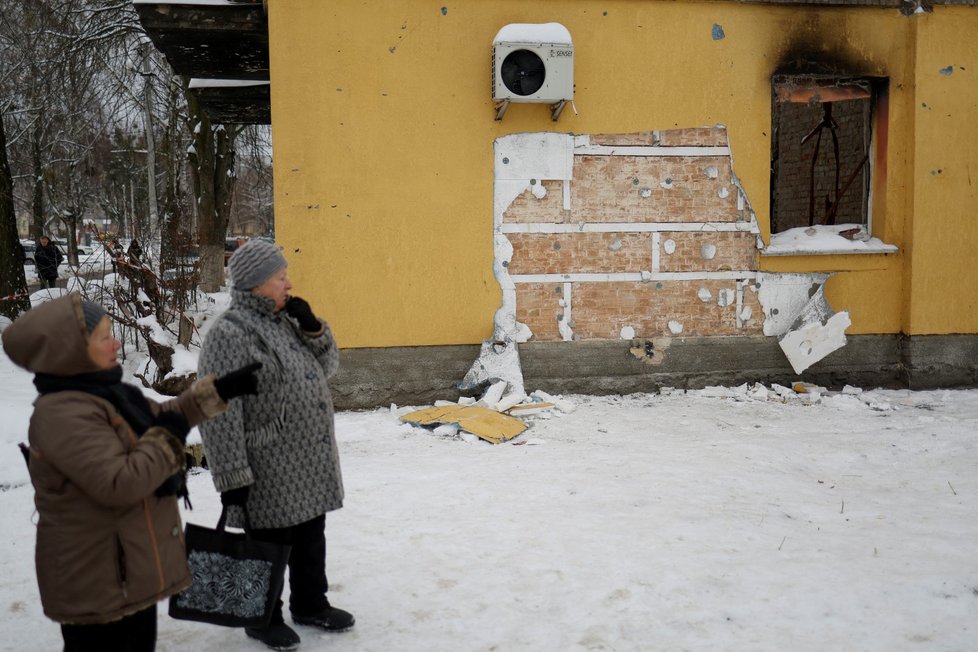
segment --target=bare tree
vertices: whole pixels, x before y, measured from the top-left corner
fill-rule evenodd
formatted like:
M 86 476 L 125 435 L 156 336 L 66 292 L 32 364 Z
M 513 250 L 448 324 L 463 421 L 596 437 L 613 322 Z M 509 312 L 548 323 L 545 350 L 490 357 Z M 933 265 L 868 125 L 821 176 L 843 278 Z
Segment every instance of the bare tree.
M 235 148 L 242 126 L 212 124 L 189 91 L 189 80 L 176 77 L 160 53 L 143 49 L 147 41 L 130 0 L 32 0 L 28 3 L 8 2 L 0 14 L 0 95 L 6 138 L 0 144 L 9 163 L 0 174 L 0 226 L 0 296 L 25 290 L 23 258 L 19 258 L 17 216 L 28 226 L 20 231 L 35 237 L 55 230 L 67 235 L 69 259 L 78 275 L 77 232 L 83 225 L 101 237 L 105 218 L 118 226 L 120 236 L 138 237 L 152 259 L 112 259 L 122 281 L 109 283 L 101 297 L 119 307 L 120 321 L 153 356 L 158 373 L 146 381 L 159 387 L 169 369 L 166 348 L 153 341 L 150 329 L 138 327 L 138 319 L 154 313 L 163 328 L 178 331 L 183 344 L 192 339 L 182 314 L 196 298 L 197 278 L 203 290 L 216 291 L 224 284 L 224 244 L 233 202 L 241 202 L 243 220 L 236 225 L 253 233 L 269 232 L 272 228 L 270 154 L 267 128 L 249 129 L 239 166 Z M 239 169 L 248 180 L 244 186 L 237 181 Z M 198 241 L 200 261 L 195 256 Z
M 243 235 L 263 235 L 272 234 L 274 225 L 273 210 L 273 184 L 270 128 L 266 125 L 247 125 L 243 130 L 238 140 L 238 179 L 235 187 L 234 210 L 229 227 L 233 233 L 239 233 Z
M 24 253 L 18 238 L 14 209 L 11 174 L 6 154 L 6 140 L 3 122 L 3 107 L 0 105 L 0 314 L 12 319 L 31 307 L 26 295 L 26 281 L 24 271 Z
M 213 125 L 189 89 L 189 79 L 184 79 L 184 86 L 187 103 L 187 126 L 194 139 L 188 154 L 197 203 L 198 235 L 200 244 L 201 288 L 206 292 L 217 292 L 224 283 L 224 243 L 227 231 L 236 179 L 235 158 L 235 140 L 242 127 L 238 125 Z

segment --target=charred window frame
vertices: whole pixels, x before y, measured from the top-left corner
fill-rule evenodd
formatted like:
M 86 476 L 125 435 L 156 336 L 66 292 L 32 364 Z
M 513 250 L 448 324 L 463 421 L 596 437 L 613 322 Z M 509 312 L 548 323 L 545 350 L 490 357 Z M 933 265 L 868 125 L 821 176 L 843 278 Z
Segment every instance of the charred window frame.
M 885 178 L 885 160 L 887 105 L 887 82 L 886 78 L 807 75 L 777 75 L 772 78 L 771 222 L 771 233 L 779 233 L 793 228 L 827 224 L 856 224 L 871 230 L 873 194 Z

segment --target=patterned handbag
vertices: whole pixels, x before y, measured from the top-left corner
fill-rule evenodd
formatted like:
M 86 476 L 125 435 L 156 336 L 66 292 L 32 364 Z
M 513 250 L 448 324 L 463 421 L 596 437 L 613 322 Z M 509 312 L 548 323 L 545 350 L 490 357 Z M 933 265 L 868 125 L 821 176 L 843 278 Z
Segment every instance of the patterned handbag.
M 283 586 L 284 572 L 290 553 L 290 546 L 254 540 L 250 534 L 250 527 L 246 527 L 244 534 L 225 531 L 226 507 L 221 513 L 216 530 L 188 523 L 185 530 L 185 540 L 188 564 L 192 574 L 192 585 L 182 592 L 171 596 L 169 603 L 169 617 L 231 627 L 263 627 L 269 623 Z

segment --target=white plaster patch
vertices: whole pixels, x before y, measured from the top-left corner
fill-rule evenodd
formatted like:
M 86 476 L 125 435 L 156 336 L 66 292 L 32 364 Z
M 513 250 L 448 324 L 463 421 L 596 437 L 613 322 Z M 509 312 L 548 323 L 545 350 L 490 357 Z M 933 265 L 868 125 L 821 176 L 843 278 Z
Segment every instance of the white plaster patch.
M 518 350 L 514 341 L 508 340 L 484 341 L 481 346 L 479 358 L 474 362 L 458 385 L 460 389 L 472 389 L 487 381 L 495 381 L 490 389 L 497 393 L 491 402 L 498 401 L 508 384 L 511 392 L 524 395 L 523 377 Z
M 511 339 L 517 342 L 525 342 L 533 335 L 532 331 L 526 324 L 516 321 L 516 294 L 515 285 L 506 267 L 511 259 L 512 255 L 512 246 L 506 235 L 496 234 L 494 238 L 494 252 L 493 271 L 502 291 L 502 303 L 494 315 L 493 321 L 494 327 L 494 340 L 502 340 Z
M 535 179 L 570 180 L 572 176 L 573 160 L 573 136 L 567 134 L 547 133 L 522 133 L 496 138 L 494 150 L 495 163 L 494 168 L 496 181 L 520 179 L 524 180 Z
M 708 166 L 704 171 L 705 175 L 710 179 L 714 179 L 718 178 L 718 168 L 715 166 Z
M 672 189 L 673 187 L 673 182 L 671 178 L 668 178 L 664 180 L 658 185 L 664 189 Z
M 718 196 L 722 199 L 724 199 L 728 197 L 730 193 L 729 194 L 729 189 L 725 186 L 718 191 Z
M 503 215 L 515 199 L 525 192 L 529 186 L 529 179 L 520 179 L 516 180 L 497 180 L 494 185 L 494 228 L 495 232 L 499 233 L 503 222 Z
M 671 319 L 668 323 L 668 327 L 671 333 L 677 335 L 683 332 L 683 324 L 679 322 Z
M 572 283 L 566 282 L 562 286 L 563 292 L 562 303 L 563 309 L 563 313 L 558 324 L 558 329 L 561 334 L 564 341 L 572 341 L 573 337 L 573 325 L 571 312 L 572 310 Z
M 740 319 L 745 322 L 750 320 L 752 317 L 752 307 L 746 306 L 740 311 Z
M 699 288 L 697 295 L 699 299 L 703 302 L 707 302 L 712 298 L 712 294 L 710 290 L 706 288 Z
M 614 251 L 618 251 L 622 248 L 623 244 L 619 238 L 615 238 L 608 246 L 609 250 Z
M 717 246 L 711 243 L 704 243 L 701 248 L 701 255 L 703 259 L 708 260 L 712 260 L 715 256 L 717 252 Z
M 734 290 L 727 288 L 718 291 L 717 300 L 718 306 L 725 307 L 734 303 L 736 298 Z
M 498 138 L 494 143 L 494 172 L 495 176 L 493 205 L 494 247 L 493 271 L 502 291 L 502 304 L 494 315 L 494 338 L 498 340 L 511 339 L 517 342 L 527 341 L 532 336 L 532 332 L 527 325 L 516 321 L 516 299 L 515 286 L 508 272 L 507 266 L 512 256 L 512 245 L 502 232 L 503 216 L 513 201 L 528 189 L 539 199 L 547 194 L 541 180 L 552 179 L 568 182 L 572 178 L 574 136 L 551 133 L 531 133 L 527 134 L 515 134 Z
M 675 252 L 676 246 L 675 241 L 671 239 L 667 239 L 663 244 L 663 249 L 666 253 L 671 255 Z
M 847 312 L 833 313 L 825 298 L 822 285 L 802 310 L 787 332 L 780 338 L 779 343 L 794 371 L 799 374 L 810 366 L 846 344 L 845 330 L 852 324 Z
M 780 336 L 787 332 L 797 316 L 815 293 L 826 281 L 830 275 L 825 273 L 797 274 L 777 273 L 758 273 L 759 282 L 758 297 L 764 313 L 763 334 L 767 336 Z
M 629 340 L 635 338 L 635 331 L 633 327 L 629 326 L 626 326 L 621 329 L 620 334 L 621 339 L 625 340 Z
M 650 188 L 644 187 L 639 189 L 639 193 L 642 198 L 647 198 L 651 197 L 652 192 Z

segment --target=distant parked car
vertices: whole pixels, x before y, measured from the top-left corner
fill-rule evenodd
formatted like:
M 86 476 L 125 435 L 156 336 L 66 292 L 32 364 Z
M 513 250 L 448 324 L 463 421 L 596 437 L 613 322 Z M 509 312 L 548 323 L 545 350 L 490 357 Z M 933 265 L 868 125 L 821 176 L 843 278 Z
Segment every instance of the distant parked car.
M 66 256 L 68 252 L 68 242 L 63 238 L 57 238 L 52 240 L 56 245 Z M 83 246 L 79 245 L 77 246 L 78 256 L 84 256 L 88 254 L 87 250 Z
M 237 249 L 239 247 L 247 241 L 247 238 L 230 237 L 225 239 L 224 254 L 224 266 L 228 264 L 229 259 Z
M 35 265 L 34 254 L 36 247 L 36 243 L 32 240 L 26 240 L 22 239 L 20 242 L 25 253 L 25 265 Z

